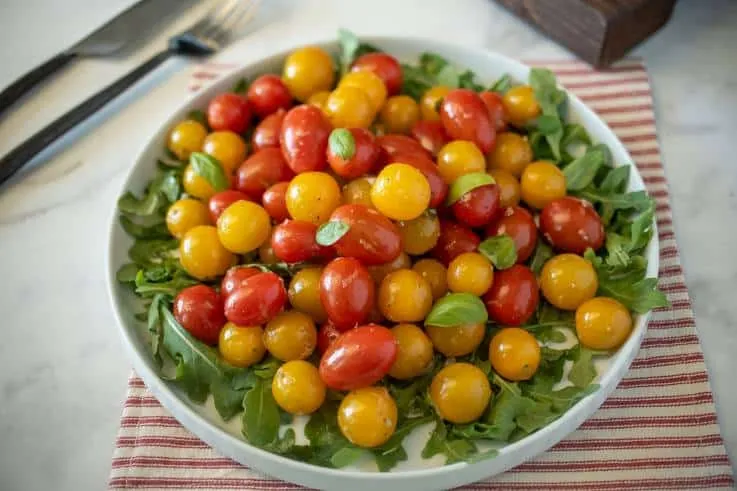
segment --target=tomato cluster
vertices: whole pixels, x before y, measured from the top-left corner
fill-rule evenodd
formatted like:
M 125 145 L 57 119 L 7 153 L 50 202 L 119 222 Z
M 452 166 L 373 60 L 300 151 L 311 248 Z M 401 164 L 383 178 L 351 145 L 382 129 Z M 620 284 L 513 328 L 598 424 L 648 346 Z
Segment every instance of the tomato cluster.
M 541 345 L 524 327 L 538 307 L 541 297 L 560 310 L 575 311 L 577 334 L 582 344 L 593 349 L 613 349 L 623 343 L 633 326 L 629 311 L 613 299 L 597 297 L 597 272 L 581 254 L 604 245 L 602 221 L 589 203 L 566 195 L 566 177 L 553 162 L 535 160 L 523 127 L 541 113 L 532 88 L 525 85 L 512 88 L 504 95 L 438 86 L 427 91 L 419 102 L 400 92 L 403 71 L 397 60 L 384 52 L 361 55 L 338 81 L 332 57 L 318 47 L 305 47 L 288 56 L 281 76 L 265 75 L 253 81 L 245 94 L 227 93 L 213 98 L 206 111 L 206 123 L 184 120 L 171 131 L 167 148 L 182 160 L 202 151 L 216 160 L 230 184 L 228 189 L 218 189 L 190 165 L 182 174 L 187 197 L 171 205 L 165 220 L 171 235 L 180 240 L 179 259 L 186 273 L 204 283 L 181 290 L 174 303 L 174 316 L 195 338 L 217 347 L 224 360 L 237 367 L 249 367 L 268 354 L 284 362 L 272 381 L 275 402 L 290 414 L 309 414 L 322 406 L 328 388 L 348 392 L 340 406 L 337 420 L 344 435 L 357 446 L 374 447 L 387 441 L 397 424 L 397 406 L 387 390 L 375 384 L 385 377 L 405 381 L 428 373 L 436 352 L 450 359 L 475 352 L 490 329 L 483 323 L 422 327 L 436 302 L 451 293 L 481 297 L 492 322 L 498 326 L 487 347 L 493 372 L 510 381 L 530 380 L 541 363 Z M 441 418 L 454 423 L 469 423 L 480 417 L 489 406 L 492 391 L 488 376 L 476 365 L 461 362 L 448 364 L 435 374 L 428 394 Z M 514 242 L 516 263 L 498 267 L 479 247 L 483 240 L 506 235 Z M 539 240 L 548 242 L 558 254 L 546 262 L 538 278 L 528 264 Z M 298 266 L 285 278 L 268 269 L 274 261 Z M 242 264 L 260 258 L 258 266 Z

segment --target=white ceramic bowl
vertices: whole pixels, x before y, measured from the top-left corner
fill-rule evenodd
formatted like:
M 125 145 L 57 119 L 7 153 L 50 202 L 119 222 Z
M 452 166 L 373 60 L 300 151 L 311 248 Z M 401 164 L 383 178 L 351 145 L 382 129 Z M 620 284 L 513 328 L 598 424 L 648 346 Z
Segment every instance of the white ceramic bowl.
M 559 419 L 526 438 L 502 448 L 496 457 L 472 464 L 462 463 L 439 467 L 439 460 L 424 461 L 418 456 L 425 439 L 412 434 L 405 445 L 411 458 L 389 473 L 372 472 L 359 468 L 335 470 L 315 466 L 281 457 L 249 445 L 240 435 L 239 417 L 229 424 L 224 423 L 209 403 L 204 406 L 191 403 L 174 385 L 161 379 L 154 364 L 144 326 L 133 318 L 137 299 L 117 283 L 115 276 L 117 269 L 127 261 L 127 253 L 131 240 L 119 225 L 116 212 L 112 214 L 108 261 L 108 283 L 111 301 L 125 345 L 136 371 L 159 401 L 187 428 L 221 453 L 248 466 L 278 478 L 314 488 L 359 491 L 420 490 L 445 489 L 481 480 L 505 471 L 540 454 L 564 438 L 595 412 L 618 384 L 636 355 L 645 332 L 649 315 L 638 316 L 632 336 L 604 366 L 598 380 L 601 389 L 579 402 Z M 529 68 L 507 57 L 481 49 L 459 46 L 436 40 L 387 37 L 365 39 L 401 60 L 414 61 L 419 53 L 426 51 L 436 52 L 461 68 L 471 68 L 482 82 L 489 83 L 506 72 L 518 80 L 527 80 Z M 289 52 L 283 52 L 235 70 L 206 89 L 199 92 L 182 105 L 147 143 L 134 162 L 123 189 L 141 192 L 154 173 L 156 160 L 162 153 L 169 130 L 192 109 L 205 107 L 208 100 L 216 94 L 230 89 L 240 77 L 250 78 L 266 72 L 280 73 L 282 62 Z M 583 125 L 595 141 L 605 143 L 611 150 L 616 165 L 633 165 L 630 157 L 622 144 L 599 117 L 574 96 L 569 94 L 569 119 Z M 658 271 L 657 232 L 647 250 L 648 276 L 656 276 Z M 644 183 L 634 167 L 630 173 L 629 190 L 644 190 Z M 337 50 L 336 41 L 318 43 L 331 50 Z

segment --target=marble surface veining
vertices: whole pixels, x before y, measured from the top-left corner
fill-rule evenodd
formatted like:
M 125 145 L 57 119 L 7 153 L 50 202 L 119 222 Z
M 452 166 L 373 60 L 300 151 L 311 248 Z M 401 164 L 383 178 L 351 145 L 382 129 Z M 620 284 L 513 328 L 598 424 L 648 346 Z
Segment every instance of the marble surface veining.
M 0 490 L 85 490 L 105 487 L 129 367 L 108 304 L 104 280 L 104 263 L 109 219 L 120 187 L 133 158 L 148 137 L 186 95 L 187 79 L 193 68 L 186 61 L 174 59 L 63 141 L 37 158 L 32 169 L 0 191 Z M 737 393 L 734 389 L 737 346 L 735 287 L 737 272 L 735 219 L 737 215 L 737 165 L 734 152 L 737 120 L 737 3 L 727 0 L 680 1 L 669 26 L 633 52 L 646 59 L 654 88 L 659 136 L 672 196 L 676 233 L 717 402 L 720 422 L 732 458 L 737 457 Z M 434 36 L 469 45 L 483 46 L 517 58 L 562 58 L 570 54 L 488 0 L 371 0 L 265 0 L 252 32 L 218 57 L 240 63 L 305 39 L 329 38 L 340 25 L 360 33 Z M 10 0 L 0 4 L 0 87 L 5 85 L 133 2 L 129 0 L 92 1 Z M 82 60 L 65 70 L 0 121 L 0 153 L 4 153 L 47 122 L 155 52 L 176 29 L 192 21 L 196 12 L 190 11 L 142 45 L 135 53 L 114 59 Z

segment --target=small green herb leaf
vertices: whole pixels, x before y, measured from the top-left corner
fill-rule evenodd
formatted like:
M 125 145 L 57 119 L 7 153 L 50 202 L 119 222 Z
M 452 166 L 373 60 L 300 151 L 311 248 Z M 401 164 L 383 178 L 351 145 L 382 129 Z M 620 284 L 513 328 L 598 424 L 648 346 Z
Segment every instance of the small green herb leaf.
M 345 128 L 336 128 L 331 133 L 329 137 L 328 143 L 331 153 L 344 160 L 350 160 L 355 155 L 356 149 L 355 140 L 350 130 Z
M 543 135 L 548 136 L 552 135 L 561 131 L 562 129 L 560 118 L 556 116 L 550 115 L 541 115 L 537 120 L 537 128 Z
M 462 198 L 467 193 L 475 189 L 486 185 L 495 184 L 495 181 L 492 176 L 484 172 L 476 172 L 462 175 L 453 182 L 450 188 L 447 199 L 447 204 L 451 205 Z
M 124 264 L 117 272 L 116 277 L 117 281 L 124 283 L 131 283 L 135 282 L 136 276 L 138 272 L 139 268 L 137 264 L 131 263 Z
M 579 143 L 588 145 L 592 144 L 590 138 L 586 130 L 582 125 L 573 123 L 574 124 L 565 124 L 564 127 L 563 137 L 560 145 L 565 148 L 569 145 Z
M 207 118 L 203 110 L 191 110 L 187 115 L 187 119 L 195 121 L 201 124 L 207 128 L 208 127 Z
M 539 237 L 530 263 L 530 268 L 536 276 L 539 276 L 545 263 L 554 255 L 552 248 L 542 240 Z
M 331 246 L 338 242 L 343 236 L 347 234 L 351 227 L 346 223 L 339 220 L 334 220 L 325 223 L 318 228 L 316 235 L 316 241 L 319 245 L 326 246 Z
M 477 453 L 477 447 L 473 442 L 466 439 L 453 438 L 448 432 L 448 428 L 444 422 L 438 420 L 435 428 L 422 451 L 421 456 L 426 459 L 442 453 L 446 456 L 446 465 L 467 460 L 472 456 Z
M 242 78 L 237 81 L 235 85 L 233 86 L 232 91 L 233 92 L 237 94 L 245 94 L 247 91 L 249 87 L 249 83 L 247 79 L 246 78 Z
M 338 41 L 340 46 L 339 63 L 339 75 L 341 76 L 347 73 L 355 59 L 364 54 L 379 51 L 376 47 L 365 43 L 361 43 L 359 39 L 355 34 L 348 30 L 342 28 L 338 30 Z
M 529 82 L 534 92 L 535 98 L 540 106 L 542 114 L 538 120 L 537 124 L 539 132 L 545 137 L 553 157 L 556 161 L 560 161 L 562 156 L 561 151 L 561 143 L 564 133 L 561 117 L 561 107 L 566 101 L 566 93 L 558 88 L 554 75 L 549 69 L 534 68 L 530 71 Z M 557 124 L 552 121 L 556 120 Z
M 360 448 L 353 446 L 346 446 L 337 450 L 330 458 L 332 466 L 336 468 L 340 468 L 348 466 L 352 464 L 361 457 L 366 454 L 366 451 Z
M 492 84 L 489 90 L 495 92 L 502 94 L 506 93 L 512 86 L 512 80 L 510 74 L 504 74 Z
M 571 382 L 578 388 L 584 388 L 590 385 L 596 377 L 597 373 L 596 369 L 593 363 L 593 355 L 596 353 L 579 345 L 576 356 L 568 377 Z
M 220 163 L 213 157 L 205 153 L 199 152 L 193 152 L 190 157 L 190 163 L 195 173 L 203 178 L 217 191 L 222 191 L 228 189 L 230 183 Z
M 566 186 L 569 191 L 579 191 L 591 185 L 599 169 L 605 163 L 605 155 L 601 149 L 602 144 L 587 148 L 586 153 L 569 164 L 563 169 L 563 173 L 566 179 Z
M 244 413 L 242 419 L 243 426 L 242 430 L 245 438 L 251 443 L 257 446 L 265 446 L 277 440 L 280 421 L 279 410 L 272 394 L 270 381 L 256 379 L 254 386 L 247 391 L 243 400 Z
M 517 253 L 514 241 L 511 237 L 505 234 L 490 237 L 481 242 L 478 247 L 478 251 L 493 263 L 496 268 L 501 270 L 506 269 L 514 265 L 517 259 Z
M 425 319 L 425 325 L 440 327 L 452 327 L 464 324 L 477 323 L 485 323 L 488 319 L 487 311 L 483 303 L 479 297 L 468 293 L 452 293 L 443 297 L 436 301 L 431 311 Z

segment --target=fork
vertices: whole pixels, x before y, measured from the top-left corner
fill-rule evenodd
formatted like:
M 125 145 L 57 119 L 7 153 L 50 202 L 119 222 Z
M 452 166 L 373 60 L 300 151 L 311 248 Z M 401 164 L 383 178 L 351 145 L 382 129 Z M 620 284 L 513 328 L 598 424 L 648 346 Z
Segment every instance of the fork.
M 169 39 L 167 48 L 78 105 L 39 131 L 0 159 L 0 186 L 29 161 L 56 140 L 100 109 L 143 77 L 171 57 L 182 56 L 201 58 L 212 54 L 219 50 L 231 39 L 233 32 L 238 26 L 251 21 L 261 0 L 222 0 L 198 21 L 189 28 Z

